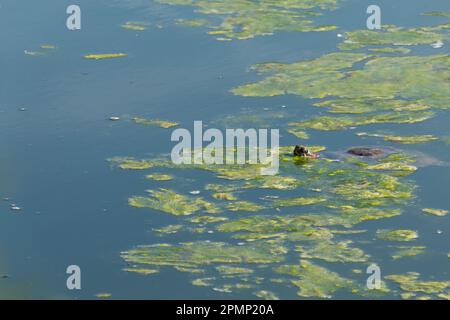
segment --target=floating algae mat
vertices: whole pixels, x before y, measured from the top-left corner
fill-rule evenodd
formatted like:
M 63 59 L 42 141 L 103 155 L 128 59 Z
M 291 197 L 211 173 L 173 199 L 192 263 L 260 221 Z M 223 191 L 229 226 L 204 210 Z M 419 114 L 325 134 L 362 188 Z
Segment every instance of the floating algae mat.
M 173 127 L 178 126 L 178 123 L 174 122 L 156 119 L 148 119 L 137 117 L 133 118 L 133 120 L 136 124 L 138 124 L 152 126 L 158 126 L 162 128 L 169 128 Z
M 301 298 L 331 298 L 345 295 L 426 299 L 430 298 L 449 299 L 449 285 L 447 281 L 419 280 L 419 273 L 383 276 L 382 288 L 374 292 L 366 288 L 365 270 L 370 263 L 408 263 L 430 256 L 420 228 L 400 226 L 390 227 L 388 219 L 400 221 L 413 211 L 417 187 L 411 178 L 420 166 L 416 154 L 390 150 L 376 157 L 342 157 L 330 160 L 324 146 L 306 146 L 311 152 L 322 152 L 320 158 L 312 160 L 292 156 L 294 145 L 279 148 L 280 172 L 274 176 L 261 176 L 262 164 L 225 165 L 193 164 L 174 165 L 167 156 L 158 156 L 148 159 L 122 158 L 111 159 L 111 163 L 119 169 L 143 171 L 143 176 L 158 177 L 160 168 L 170 176 L 183 177 L 183 171 L 195 177 L 188 182 L 201 194 L 191 195 L 181 184 L 169 189 L 148 190 L 149 196 L 130 196 L 129 204 L 142 210 L 149 218 L 160 213 L 171 214 L 171 223 L 153 228 L 163 243 L 137 246 L 123 252 L 121 256 L 128 266 L 127 271 L 145 275 L 141 270 L 162 270 L 168 268 L 187 273 L 192 284 L 207 290 L 225 293 L 240 292 L 263 299 L 275 299 L 289 292 Z M 408 128 L 433 118 L 449 106 L 450 90 L 450 57 L 433 49 L 436 42 L 449 40 L 447 24 L 428 27 L 408 28 L 386 26 L 380 31 L 357 30 L 345 33 L 339 51 L 308 60 L 291 63 L 270 62 L 255 65 L 251 69 L 261 77 L 259 81 L 234 88 L 231 93 L 245 97 L 268 97 L 291 95 L 312 99 L 311 104 L 321 115 L 296 118 L 284 110 L 244 111 L 232 116 L 223 115 L 214 123 L 226 127 L 272 127 L 275 123 L 297 138 L 313 140 L 312 130 L 329 131 L 353 129 L 359 126 L 375 126 L 381 124 L 403 124 Z M 230 1 L 158 0 L 162 4 L 193 6 L 201 19 L 177 20 L 180 25 L 206 28 L 220 40 L 247 39 L 280 31 L 330 31 L 333 26 L 315 27 L 314 16 L 339 5 L 336 1 Z M 386 131 L 364 132 L 358 136 L 380 138 L 387 142 L 411 145 L 440 140 L 433 134 L 384 134 Z M 426 46 L 433 54 L 419 55 L 413 46 Z M 424 213 L 445 216 L 445 210 L 425 208 Z M 378 258 L 374 247 L 386 248 L 383 262 Z M 189 242 L 178 242 L 180 232 L 189 233 Z M 153 120 L 137 118 L 136 123 L 154 125 Z
M 357 134 L 358 136 L 377 137 L 381 138 L 385 141 L 403 144 L 416 144 L 429 142 L 438 140 L 440 139 L 432 135 L 425 135 L 403 136 L 390 135 L 376 134 L 371 134 L 362 132 Z
M 87 59 L 97 60 L 108 59 L 126 57 L 127 55 L 128 54 L 120 53 L 109 53 L 107 54 L 93 54 L 85 55 L 84 58 Z
M 445 109 L 449 107 L 448 103 L 450 96 L 450 84 L 447 80 L 450 75 L 450 57 L 446 55 L 414 56 L 382 56 L 369 53 L 337 52 L 324 55 L 316 59 L 287 64 L 281 63 L 268 63 L 256 65 L 252 68 L 261 75 L 268 75 L 262 80 L 254 83 L 243 85 L 232 90 L 233 94 L 250 97 L 264 97 L 291 94 L 313 99 L 327 99 L 314 103 L 315 106 L 327 108 L 331 113 L 349 114 L 340 116 L 321 116 L 299 121 L 292 121 L 289 125 L 289 130 L 302 131 L 309 129 L 328 131 L 345 129 L 364 125 L 389 123 L 404 124 L 412 124 L 425 121 L 434 116 L 433 109 Z
M 203 171 L 224 182 L 213 184 L 205 184 L 201 196 L 186 195 L 176 190 L 162 189 L 149 191 L 149 196 L 130 197 L 130 205 L 148 210 L 149 217 L 159 211 L 176 216 L 177 223 L 153 229 L 168 242 L 158 244 L 142 245 L 123 252 L 122 257 L 128 264 L 127 271 L 145 275 L 145 271 L 168 267 L 194 276 L 201 272 L 201 277 L 192 278 L 192 284 L 202 286 L 211 290 L 226 293 L 241 291 L 263 298 L 268 291 L 278 297 L 278 286 L 296 287 L 298 296 L 306 298 L 329 298 L 342 291 L 357 296 L 367 296 L 371 294 L 355 276 L 341 275 L 334 269 L 334 265 L 351 265 L 350 269 L 365 269 L 372 258 L 370 250 L 365 243 L 359 243 L 356 238 L 368 232 L 354 228 L 363 223 L 400 216 L 415 197 L 415 186 L 406 176 L 410 171 L 398 176 L 398 167 L 415 161 L 413 157 L 399 151 L 371 160 L 330 162 L 326 157 L 300 163 L 292 154 L 293 146 L 280 147 L 280 171 L 278 175 L 265 177 L 255 173 L 256 168 L 260 169 L 260 165 L 218 166 L 204 164 L 175 166 L 164 156 L 137 161 L 136 171 L 145 170 L 144 175 L 152 175 L 151 171 L 162 168 L 178 175 L 185 170 Z M 384 230 L 377 231 L 374 238 L 368 234 L 371 242 L 386 241 L 400 242 L 416 240 L 415 246 L 395 246 L 389 250 L 391 261 L 417 256 L 424 253 L 426 248 L 420 245 L 416 230 Z M 119 168 L 129 170 L 135 160 L 131 158 L 114 158 L 111 163 Z M 170 239 L 180 231 L 192 233 L 192 242 L 174 243 Z M 204 236 L 210 233 L 220 234 L 221 242 L 196 240 L 196 234 Z M 267 194 L 261 202 L 252 200 L 247 195 L 257 189 Z M 279 183 L 266 183 L 277 178 L 288 179 L 288 188 L 279 188 Z M 300 259 L 300 264 L 294 265 L 284 263 L 293 255 Z M 389 289 L 377 290 L 377 297 L 387 293 Z M 293 192 L 299 196 L 295 197 L 285 196 Z M 315 150 L 323 150 L 323 147 L 311 146 Z M 373 166 L 390 164 L 379 168 Z M 142 164 L 146 164 L 147 169 L 142 169 Z M 401 292 L 390 293 L 400 296 Z M 277 196 L 270 195 L 277 191 Z
M 324 10 L 331 10 L 336 8 L 341 1 L 335 0 L 292 0 L 288 1 L 258 0 L 254 1 L 246 0 L 210 1 L 188 0 L 156 0 L 157 2 L 172 5 L 182 5 L 194 7 L 198 13 L 214 18 L 218 18 L 219 22 L 214 24 L 213 19 L 209 20 L 202 19 L 178 20 L 179 24 L 192 27 L 206 26 L 210 29 L 209 34 L 216 36 L 218 40 L 249 39 L 257 36 L 270 35 L 278 31 L 294 31 L 298 32 L 327 31 L 337 29 L 332 25 L 318 25 L 314 23 L 314 18 L 321 15 Z

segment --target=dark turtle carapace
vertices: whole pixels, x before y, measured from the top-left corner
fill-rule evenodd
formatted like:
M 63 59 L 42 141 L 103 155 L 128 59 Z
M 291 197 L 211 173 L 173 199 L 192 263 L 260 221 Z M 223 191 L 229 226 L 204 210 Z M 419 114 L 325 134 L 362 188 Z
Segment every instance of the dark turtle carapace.
M 352 155 L 364 157 L 371 157 L 378 156 L 384 154 L 383 150 L 375 148 L 362 147 L 358 147 L 356 148 L 352 148 L 346 151 L 348 153 Z

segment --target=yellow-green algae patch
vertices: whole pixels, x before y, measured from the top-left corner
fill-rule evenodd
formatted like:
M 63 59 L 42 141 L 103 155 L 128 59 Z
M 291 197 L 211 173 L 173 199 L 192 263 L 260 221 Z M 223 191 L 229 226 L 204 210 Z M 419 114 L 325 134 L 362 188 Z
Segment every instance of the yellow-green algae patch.
M 223 222 L 228 220 L 228 218 L 223 217 L 211 216 L 207 215 L 209 216 L 196 216 L 189 219 L 190 222 L 193 223 L 204 225 L 206 224 L 219 222 Z
M 120 53 L 110 53 L 106 54 L 93 54 L 85 55 L 84 58 L 87 59 L 99 60 L 106 59 L 119 58 L 128 56 L 126 55 L 128 54 Z
M 218 211 L 215 205 L 202 199 L 203 198 L 197 197 L 193 198 L 179 194 L 171 190 L 162 188 L 157 191 L 155 190 L 148 190 L 150 197 L 133 197 L 129 199 L 129 205 L 138 208 L 148 208 L 168 213 L 177 216 L 190 215 L 201 210 L 208 213 L 217 213 Z
M 156 173 L 152 174 L 146 175 L 146 179 L 158 181 L 168 181 L 173 179 L 173 176 L 166 174 L 159 174 Z
M 170 128 L 180 125 L 178 123 L 174 122 L 156 119 L 147 119 L 138 117 L 134 117 L 133 120 L 136 124 L 146 125 L 151 126 L 156 126 L 167 129 Z
M 426 208 L 422 209 L 423 212 L 437 216 L 445 216 L 447 215 L 449 211 L 448 210 L 438 209 L 429 208 Z
M 327 31 L 336 29 L 336 26 L 326 25 L 315 25 L 313 21 L 314 18 L 321 15 L 321 10 L 331 10 L 337 7 L 338 0 L 291 0 L 287 1 L 263 0 L 256 0 L 254 1 L 246 0 L 208 1 L 190 0 L 157 0 L 158 2 L 166 4 L 191 6 L 195 8 L 197 12 L 206 15 L 213 15 L 219 20 L 218 24 L 211 19 L 205 24 L 211 29 L 208 33 L 217 37 L 218 40 L 249 39 L 257 36 L 270 35 L 278 31 L 294 31 L 298 32 L 321 31 Z M 198 26 L 197 19 L 192 23 L 188 19 L 188 25 Z
M 401 48 L 386 47 L 384 48 L 370 48 L 369 51 L 379 53 L 392 53 L 407 54 L 411 52 L 411 50 L 407 48 L 399 47 Z
M 175 22 L 179 25 L 190 27 L 201 27 L 206 26 L 209 22 L 208 20 L 204 19 L 180 19 Z
M 347 129 L 351 127 L 373 124 L 395 123 L 402 124 L 422 122 L 434 116 L 434 113 L 429 111 L 425 111 L 423 112 L 414 112 L 392 113 L 386 113 L 355 116 L 339 116 L 335 117 L 329 116 L 322 116 L 302 121 L 289 123 L 289 126 L 306 129 L 311 129 L 325 131 L 331 131 Z
M 161 228 L 157 229 L 153 229 L 154 232 L 162 234 L 172 234 L 176 233 L 182 229 L 183 227 L 183 225 L 168 225 L 168 226 Z
M 327 200 L 326 199 L 321 197 L 296 197 L 298 198 L 294 198 L 278 199 L 273 201 L 273 205 L 276 207 L 280 207 L 299 206 L 313 205 L 317 204 L 322 203 Z
M 416 256 L 423 253 L 426 248 L 427 247 L 421 246 L 398 246 L 396 251 L 391 255 L 394 260 L 395 260 L 406 257 L 411 257 Z
M 351 246 L 348 238 L 362 231 L 348 228 L 365 221 L 390 218 L 398 215 L 414 196 L 414 184 L 397 174 L 393 164 L 408 164 L 416 160 L 410 156 L 399 152 L 375 159 L 357 159 L 357 161 L 330 161 L 324 156 L 313 161 L 302 162 L 292 156 L 293 146 L 286 146 L 279 149 L 280 165 L 280 175 L 265 177 L 260 175 L 261 166 L 244 165 L 214 166 L 204 164 L 175 166 L 164 158 L 156 158 L 148 161 L 152 168 L 205 170 L 215 177 L 225 179 L 223 183 L 209 184 L 204 188 L 213 193 L 239 193 L 239 199 L 250 189 L 258 188 L 267 195 L 260 198 L 265 200 L 264 205 L 250 202 L 261 207 L 255 210 L 258 214 L 245 214 L 245 218 L 228 213 L 226 218 L 206 215 L 204 201 L 201 197 L 182 196 L 181 207 L 188 206 L 191 211 L 200 214 L 183 220 L 188 223 L 196 224 L 203 237 L 207 233 L 220 232 L 222 236 L 238 242 L 238 244 L 224 243 L 222 245 L 238 251 L 246 247 L 254 251 L 270 249 L 277 258 L 277 262 L 267 261 L 260 264 L 261 268 L 271 267 L 285 258 L 288 248 L 298 246 L 301 254 L 327 262 L 350 263 L 348 261 L 367 262 L 369 255 L 358 248 Z M 290 199 L 291 194 L 303 196 L 300 198 L 323 198 L 327 201 L 319 202 L 321 209 L 319 213 L 260 215 L 259 210 L 275 210 L 274 201 Z M 177 268 L 197 269 L 201 264 L 172 257 L 172 251 L 179 251 L 181 256 L 186 257 L 185 245 L 158 245 L 156 249 L 151 246 L 151 261 L 157 255 L 164 265 L 170 265 Z M 228 264 L 237 268 L 248 268 L 248 262 L 232 260 L 226 253 L 223 261 L 211 262 L 200 257 L 194 260 L 217 266 Z M 210 206 L 223 209 L 239 201 L 227 200 L 228 196 L 218 196 Z M 149 207 L 156 208 L 164 207 L 165 202 L 171 207 L 170 198 L 162 194 L 159 200 L 151 201 Z M 210 270 L 216 279 L 236 277 L 243 281 L 242 274 L 226 275 L 214 268 Z M 214 280 L 210 287 L 227 292 L 236 291 L 237 287 L 219 284 Z M 369 169 L 372 165 L 389 163 L 384 170 Z M 130 262 L 133 268 L 142 268 L 146 263 Z M 187 227 L 183 231 L 196 233 L 196 228 Z M 262 272 L 260 268 L 253 268 L 255 277 Z M 133 259 L 145 259 L 143 254 L 133 255 Z M 351 289 L 353 293 L 365 294 L 363 290 Z M 295 193 L 289 192 L 289 196 L 277 195 L 295 189 Z M 311 192 L 320 192 L 320 197 L 311 197 Z M 347 230 L 333 230 L 328 227 L 343 227 Z M 267 194 L 268 189 L 277 190 L 277 194 Z M 154 261 L 148 264 L 158 266 L 161 261 Z M 313 149 L 319 151 L 326 148 L 318 146 Z M 203 243 L 202 247 L 210 245 L 201 241 L 193 244 Z M 257 283 L 252 275 L 250 282 Z M 164 250 L 159 254 L 154 253 L 159 249 Z M 184 210 L 176 209 L 177 215 Z M 294 211 L 295 207 L 283 209 Z M 319 296 L 328 296 L 323 291 Z M 302 210 L 316 208 L 309 206 Z M 123 161 L 115 161 L 119 166 Z M 171 248 L 167 252 L 163 249 L 167 247 Z M 164 189 L 157 191 L 164 193 Z
M 253 70 L 266 77 L 259 81 L 232 89 L 233 94 L 242 96 L 261 97 L 293 94 L 312 99 L 330 99 L 313 103 L 319 107 L 327 107 L 331 113 L 349 113 L 345 116 L 318 116 L 307 120 L 292 121 L 289 126 L 289 130 L 303 131 L 309 129 L 330 131 L 346 129 L 364 125 L 388 123 L 410 124 L 421 122 L 433 117 L 434 113 L 431 109 L 445 109 L 449 107 L 450 85 L 447 79 L 450 74 L 450 55 L 409 56 L 383 56 L 372 54 L 349 52 L 337 52 L 324 55 L 316 59 L 290 63 L 269 63 L 254 65 Z
M 144 31 L 147 29 L 148 23 L 139 21 L 128 21 L 121 25 L 122 28 L 127 30 L 138 31 Z
M 297 246 L 296 251 L 300 252 L 300 257 L 308 259 L 316 259 L 323 260 L 329 262 L 339 262 L 343 263 L 352 262 L 365 262 L 368 260 L 369 256 L 364 253 L 361 249 L 349 247 L 352 242 L 348 240 L 335 243 L 331 241 L 322 241 L 311 245 L 307 247 L 303 246 Z
M 157 273 L 159 273 L 159 270 L 155 269 L 141 268 L 124 268 L 123 271 L 127 272 L 136 273 L 140 275 L 149 275 Z
M 276 294 L 271 291 L 265 290 L 261 290 L 256 292 L 255 291 L 254 295 L 264 300 L 279 300 L 279 298 Z
M 438 294 L 444 294 L 449 287 L 450 289 L 450 281 L 425 281 L 419 280 L 420 274 L 415 272 L 411 272 L 401 275 L 391 275 L 385 276 L 385 279 L 392 281 L 398 284 L 402 290 L 408 293 L 413 293 Z
M 212 197 L 216 199 L 220 200 L 233 201 L 238 199 L 232 194 L 233 193 L 226 192 L 220 192 L 212 194 Z
M 196 267 L 203 265 L 218 264 L 218 265 L 229 264 L 254 264 L 275 263 L 283 261 L 283 253 L 286 251 L 280 250 L 280 246 L 268 245 L 251 245 L 237 246 L 228 244 L 221 242 L 213 242 L 200 241 L 196 242 L 182 243 L 180 245 L 160 244 L 142 246 L 121 253 L 122 258 L 128 263 L 140 265 L 165 266 Z
M 375 134 L 365 133 L 363 132 L 356 135 L 360 136 L 377 137 L 381 138 L 385 141 L 403 144 L 417 144 L 435 141 L 439 140 L 440 139 L 432 135 L 421 135 L 403 136 L 389 135 Z
M 383 26 L 381 30 L 359 30 L 348 32 L 344 34 L 344 42 L 339 45 L 340 48 L 344 50 L 361 48 L 366 46 L 375 45 L 379 45 L 383 46 L 387 45 L 404 46 L 418 45 L 431 44 L 437 41 L 444 39 L 444 36 L 429 27 L 409 28 L 411 29 L 392 26 Z
M 231 211 L 241 211 L 256 212 L 262 210 L 264 207 L 258 204 L 247 201 L 237 201 L 227 204 L 226 208 Z
M 122 157 L 117 157 L 109 160 L 111 162 L 116 165 L 120 168 L 126 170 L 145 170 L 150 168 L 153 167 L 152 161 L 146 160 L 138 160 L 134 158 L 130 157 L 120 158 Z
M 96 296 L 95 297 L 99 298 L 100 299 L 106 299 L 111 297 L 113 295 L 109 293 L 98 293 L 94 295 Z
M 253 270 L 248 268 L 239 267 L 224 265 L 220 265 L 222 266 L 217 266 L 216 269 L 220 274 L 225 275 L 237 275 L 248 274 L 253 273 Z
M 350 280 L 342 277 L 334 272 L 305 260 L 301 260 L 299 265 L 286 265 L 273 268 L 276 273 L 289 275 L 291 276 L 298 277 L 298 280 L 291 280 L 291 283 L 299 288 L 298 294 L 300 297 L 313 298 L 331 298 L 336 291 L 343 289 L 351 290 L 353 286 L 353 282 Z
M 376 237 L 381 240 L 390 241 L 394 241 L 407 242 L 412 241 L 418 238 L 418 234 L 417 232 L 413 230 L 401 229 L 395 230 L 383 229 L 379 229 L 376 233 Z

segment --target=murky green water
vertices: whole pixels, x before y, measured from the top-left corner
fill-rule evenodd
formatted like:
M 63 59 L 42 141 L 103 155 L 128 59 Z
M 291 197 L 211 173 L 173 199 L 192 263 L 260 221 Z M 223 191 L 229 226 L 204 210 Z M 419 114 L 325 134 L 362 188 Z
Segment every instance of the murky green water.
M 368 1 L 176 1 L 172 0 L 78 1 L 82 11 L 82 29 L 70 32 L 65 25 L 69 1 L 4 1 L 0 2 L 1 75 L 0 82 L 0 238 L 0 298 L 95 298 L 97 293 L 110 293 L 112 298 L 167 299 L 351 298 L 418 298 L 447 299 L 450 291 L 448 189 L 450 181 L 449 124 L 449 7 L 447 1 L 381 1 L 383 31 L 366 31 Z M 212 128 L 281 128 L 280 175 L 262 178 L 253 166 L 202 166 L 174 167 L 170 162 L 170 135 L 175 125 L 192 130 L 194 119 Z M 319 160 L 303 162 L 290 156 L 293 145 L 324 146 Z M 345 156 L 345 150 L 358 145 L 382 149 L 385 154 L 372 160 Z M 374 262 L 380 267 L 384 285 L 379 291 L 366 289 L 367 267 Z M 82 269 L 82 290 L 66 289 L 66 267 L 77 264 Z M 98 61 L 91 54 L 127 54 Z

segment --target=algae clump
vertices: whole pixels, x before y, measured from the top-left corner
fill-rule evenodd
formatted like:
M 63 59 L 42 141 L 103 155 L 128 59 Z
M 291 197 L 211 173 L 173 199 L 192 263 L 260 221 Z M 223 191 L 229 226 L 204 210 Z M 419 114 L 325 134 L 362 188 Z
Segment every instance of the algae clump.
M 179 216 L 186 215 L 190 215 L 202 209 L 208 213 L 217 213 L 218 209 L 213 204 L 206 201 L 201 198 L 191 198 L 177 193 L 171 190 L 161 188 L 159 191 L 151 190 L 148 191 L 150 195 L 149 197 L 133 197 L 129 199 L 130 206 L 141 208 L 149 208 Z
M 414 240 L 418 238 L 418 235 L 416 231 L 412 230 L 401 230 L 403 229 L 395 230 L 383 229 L 379 229 L 376 233 L 376 237 L 381 240 L 389 241 L 393 241 L 408 242 Z

